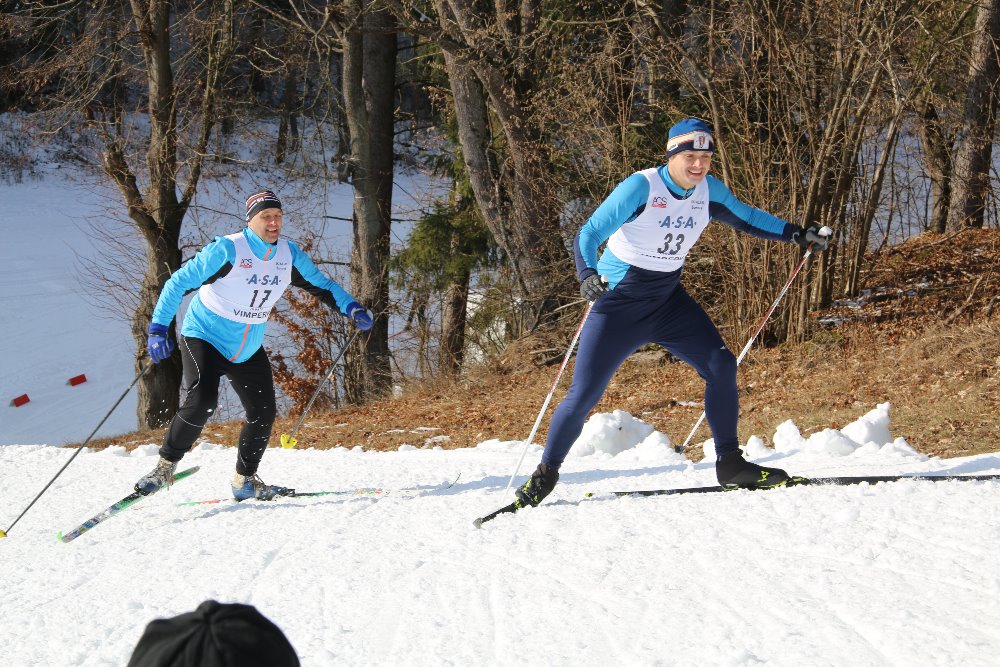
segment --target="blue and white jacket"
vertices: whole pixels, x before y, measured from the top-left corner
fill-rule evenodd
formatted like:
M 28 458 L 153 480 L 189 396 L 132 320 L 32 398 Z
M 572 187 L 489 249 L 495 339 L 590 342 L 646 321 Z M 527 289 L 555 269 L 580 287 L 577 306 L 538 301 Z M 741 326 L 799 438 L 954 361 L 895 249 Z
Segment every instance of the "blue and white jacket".
M 595 273 L 606 276 L 611 289 L 619 284 L 630 270 L 646 272 L 619 258 L 609 249 L 605 249 L 598 260 L 598 248 L 622 227 L 636 219 L 646 208 L 651 190 L 649 181 L 643 172 L 637 172 L 621 182 L 593 213 L 577 234 L 574 244 L 577 275 L 581 281 Z M 738 200 L 721 181 L 708 174 L 705 179 L 709 194 L 709 216 L 739 230 L 764 239 L 791 242 L 793 233 L 798 230 L 797 226 Z M 685 190 L 672 181 L 666 165 L 656 168 L 656 172 L 671 195 L 680 200 L 690 197 L 696 188 Z M 662 274 L 673 282 L 679 276 L 680 270 Z
M 152 315 L 152 322 L 169 327 L 185 295 L 228 274 L 235 264 L 236 250 L 233 241 L 224 237 L 216 237 L 170 277 L 163 288 Z M 201 300 L 200 294 L 196 294 L 190 303 L 181 328 L 181 335 L 206 340 L 228 359 L 237 363 L 245 361 L 261 347 L 267 323 L 247 324 L 231 320 L 212 312 Z M 355 299 L 336 282 L 324 276 L 306 254 L 293 241 L 287 241 L 292 257 L 291 285 L 305 290 L 332 308 L 336 306 L 343 314 Z M 275 251 L 277 244 L 267 244 L 247 226 L 242 232 L 253 254 L 260 260 L 269 259 Z

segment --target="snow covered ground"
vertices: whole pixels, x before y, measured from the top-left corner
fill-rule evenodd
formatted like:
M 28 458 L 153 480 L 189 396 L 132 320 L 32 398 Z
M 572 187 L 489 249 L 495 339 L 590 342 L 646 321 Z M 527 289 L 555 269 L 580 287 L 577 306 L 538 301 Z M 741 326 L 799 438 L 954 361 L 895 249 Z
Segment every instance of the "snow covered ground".
M 124 665 L 148 621 L 192 610 L 204 599 L 251 603 L 283 629 L 305 665 L 500 665 L 520 663 L 568 665 L 997 665 L 1000 640 L 1000 482 L 921 482 L 644 498 L 613 498 L 606 491 L 714 484 L 712 464 L 685 462 L 649 427 L 620 412 L 596 415 L 563 469 L 561 482 L 544 505 L 473 528 L 472 519 L 510 501 L 503 491 L 524 443 L 487 441 L 472 449 L 446 450 L 424 445 L 434 430 L 414 431 L 412 444 L 394 452 L 269 449 L 260 470 L 265 480 L 307 490 L 427 487 L 423 495 L 336 495 L 255 503 L 178 506 L 184 500 L 226 498 L 235 458 L 232 448 L 200 444 L 181 464 L 201 466 L 200 472 L 98 526 L 68 545 L 55 538 L 125 494 L 156 461 L 156 445 L 83 453 L 1 544 L 5 665 Z M 881 405 L 851 425 L 802 438 L 791 421 L 779 426 L 768 448 L 757 438 L 748 443 L 753 458 L 810 475 L 1000 473 L 1000 454 L 945 460 L 922 457 L 889 433 L 888 405 Z M 6 527 L 72 453 L 44 445 L 0 446 L 3 498 L 0 525 Z M 532 444 L 524 466 L 534 468 L 541 448 Z M 454 487 L 435 490 L 461 474 Z

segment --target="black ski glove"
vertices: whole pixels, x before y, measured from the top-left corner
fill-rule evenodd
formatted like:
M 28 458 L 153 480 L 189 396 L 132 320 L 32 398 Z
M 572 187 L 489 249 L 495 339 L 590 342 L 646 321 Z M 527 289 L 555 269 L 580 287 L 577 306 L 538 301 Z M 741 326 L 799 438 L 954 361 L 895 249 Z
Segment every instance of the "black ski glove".
M 594 302 L 608 290 L 608 284 L 606 278 L 595 273 L 590 275 L 581 282 L 580 289 L 581 296 L 590 302 Z
M 792 241 L 796 243 L 806 250 L 810 249 L 816 252 L 823 252 L 828 248 L 829 242 L 829 238 L 820 234 L 820 229 L 817 225 L 812 225 L 807 228 L 801 228 L 792 234 Z

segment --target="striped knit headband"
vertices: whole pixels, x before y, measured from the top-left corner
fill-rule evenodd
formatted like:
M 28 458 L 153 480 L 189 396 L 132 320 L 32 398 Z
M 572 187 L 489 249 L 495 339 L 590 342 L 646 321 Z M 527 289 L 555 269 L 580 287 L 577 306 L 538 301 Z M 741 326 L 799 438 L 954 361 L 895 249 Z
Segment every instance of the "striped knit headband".
M 257 214 L 266 209 L 273 208 L 281 209 L 281 203 L 277 196 L 272 191 L 267 190 L 251 195 L 246 201 L 246 221 L 248 222 Z

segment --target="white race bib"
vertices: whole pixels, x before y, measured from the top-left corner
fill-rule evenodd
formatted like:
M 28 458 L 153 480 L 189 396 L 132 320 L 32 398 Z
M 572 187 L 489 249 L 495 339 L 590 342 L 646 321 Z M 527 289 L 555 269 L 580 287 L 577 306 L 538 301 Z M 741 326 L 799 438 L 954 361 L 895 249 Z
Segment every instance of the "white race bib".
M 236 254 L 234 266 L 227 275 L 210 284 L 199 287 L 199 299 L 209 310 L 222 317 L 232 321 L 250 324 L 266 322 L 274 306 L 290 283 L 292 271 L 292 257 L 288 242 L 282 239 L 278 240 L 273 258 L 265 261 L 258 258 L 253 254 L 244 235 L 240 233 L 225 236 L 235 244 Z
M 709 187 L 706 179 L 702 180 L 687 199 L 680 200 L 670 193 L 655 167 L 639 172 L 645 176 L 649 184 L 649 194 L 645 208 L 634 220 L 623 225 L 609 238 L 608 247 L 616 257 L 634 266 L 649 270 L 667 272 L 682 268 L 686 257 L 709 223 Z

